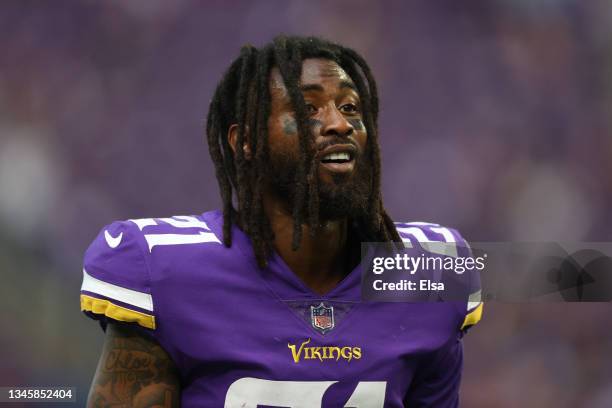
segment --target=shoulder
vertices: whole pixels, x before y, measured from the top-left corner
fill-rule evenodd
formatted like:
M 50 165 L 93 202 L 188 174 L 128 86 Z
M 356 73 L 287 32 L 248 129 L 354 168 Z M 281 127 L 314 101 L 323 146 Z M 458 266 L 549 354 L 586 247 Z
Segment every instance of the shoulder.
M 188 244 L 212 243 L 221 245 L 221 240 L 217 233 L 213 231 L 211 225 L 216 221 L 214 213 L 207 213 L 200 215 L 183 215 L 168 217 L 132 219 L 121 221 L 116 221 L 102 228 L 85 253 L 84 265 L 87 272 L 99 278 L 104 278 L 112 283 L 123 284 L 133 289 L 142 289 L 139 282 L 143 273 L 149 268 L 151 254 L 162 248 L 168 249 L 189 248 Z
M 210 243 L 221 244 L 221 240 L 213 230 L 212 225 L 216 220 L 214 217 L 216 213 L 207 213 L 200 215 L 181 215 L 169 217 L 135 219 L 127 221 L 133 224 L 133 228 L 138 230 L 137 235 L 141 236 L 143 245 L 145 252 L 152 253 L 155 248 L 160 248 L 164 247 L 169 248 L 187 244 Z
M 455 256 L 467 255 L 469 252 L 469 244 L 456 229 L 429 222 L 395 222 L 396 229 L 405 244 L 421 246 L 424 250 L 434 253 L 438 253 L 441 255 Z M 448 245 L 431 245 L 434 243 L 443 244 Z
M 405 245 L 409 247 L 418 247 L 433 256 L 439 256 L 457 259 L 462 265 L 466 264 L 465 260 L 473 257 L 472 251 L 468 242 L 456 229 L 429 222 L 395 222 L 396 228 Z M 461 274 L 461 286 L 465 291 L 461 290 L 461 301 L 453 302 L 456 306 L 461 332 L 465 332 L 481 320 L 483 308 L 480 274 L 479 269 L 475 267 Z M 459 265 L 456 261 L 453 265 Z
M 83 264 L 83 281 L 81 289 L 81 309 L 95 319 L 105 321 L 109 319 L 125 322 L 135 323 L 146 328 L 155 329 L 156 309 L 152 291 L 153 278 L 152 271 L 157 264 L 164 263 L 172 264 L 174 260 L 188 258 L 194 247 L 202 248 L 199 244 L 214 244 L 217 248 L 222 246 L 220 238 L 210 227 L 216 220 L 216 213 L 212 212 L 198 215 L 134 219 L 113 222 L 102 228 L 85 253 Z

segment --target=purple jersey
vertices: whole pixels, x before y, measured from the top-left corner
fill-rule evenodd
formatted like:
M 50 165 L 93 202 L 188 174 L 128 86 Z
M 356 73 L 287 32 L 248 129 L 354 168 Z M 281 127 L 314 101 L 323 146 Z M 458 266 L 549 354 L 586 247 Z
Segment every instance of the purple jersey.
M 367 408 L 416 406 L 457 407 L 462 358 L 461 338 L 464 328 L 478 322 L 482 309 L 481 302 L 391 303 L 361 301 L 361 275 L 358 267 L 326 295 L 318 295 L 307 287 L 275 253 L 265 270 L 258 268 L 248 237 L 235 226 L 232 231 L 233 244 L 230 249 L 222 245 L 222 214 L 215 210 L 199 216 L 183 216 L 115 222 L 104 228 L 85 254 L 80 307 L 91 317 L 104 321 L 111 319 L 136 324 L 146 329 L 170 355 L 181 374 L 182 407 L 354 407 Z M 398 224 L 398 230 L 405 240 L 463 242 L 457 232 L 434 224 Z

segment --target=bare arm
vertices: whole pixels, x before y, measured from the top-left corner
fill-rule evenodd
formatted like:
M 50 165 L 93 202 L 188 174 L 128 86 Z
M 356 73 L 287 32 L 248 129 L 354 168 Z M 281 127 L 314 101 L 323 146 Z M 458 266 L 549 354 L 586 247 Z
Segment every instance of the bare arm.
M 168 355 L 157 342 L 143 335 L 128 325 L 110 323 L 107 328 L 104 347 L 90 391 L 88 399 L 88 407 L 99 407 L 132 408 L 147 407 L 172 408 L 180 406 L 180 392 L 179 377 L 173 362 Z

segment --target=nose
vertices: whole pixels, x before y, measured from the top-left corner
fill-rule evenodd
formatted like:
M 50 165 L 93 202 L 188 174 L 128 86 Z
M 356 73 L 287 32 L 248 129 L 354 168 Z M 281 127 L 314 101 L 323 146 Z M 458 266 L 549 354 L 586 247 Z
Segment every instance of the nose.
M 321 134 L 324 136 L 329 136 L 346 137 L 352 135 L 354 131 L 354 127 L 333 103 L 333 106 L 329 106 L 324 112 L 325 112 L 321 119 L 322 123 Z

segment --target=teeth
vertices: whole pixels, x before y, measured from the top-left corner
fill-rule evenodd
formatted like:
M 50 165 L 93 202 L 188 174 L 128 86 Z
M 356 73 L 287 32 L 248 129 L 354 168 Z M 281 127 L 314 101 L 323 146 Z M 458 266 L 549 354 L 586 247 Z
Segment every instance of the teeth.
M 340 152 L 342 153 L 332 153 L 327 155 L 323 157 L 323 160 L 344 160 L 348 161 L 350 160 L 350 156 L 349 154 L 345 152 Z

